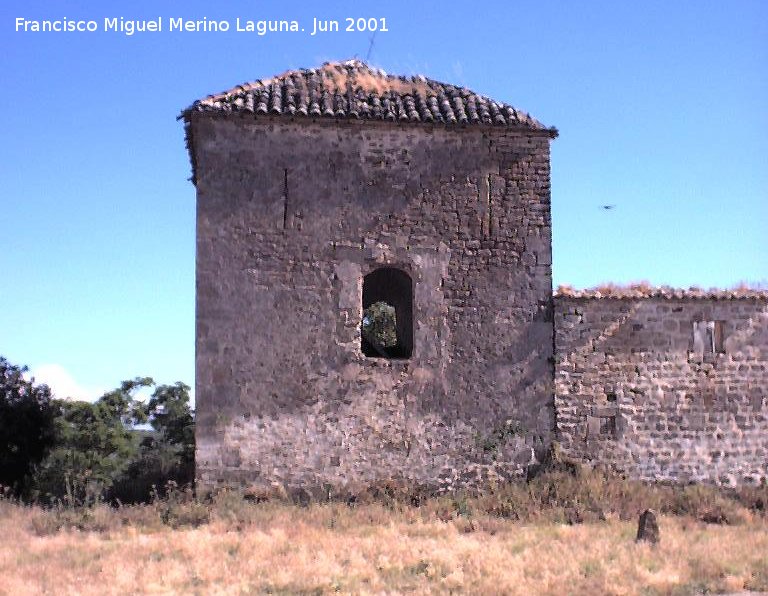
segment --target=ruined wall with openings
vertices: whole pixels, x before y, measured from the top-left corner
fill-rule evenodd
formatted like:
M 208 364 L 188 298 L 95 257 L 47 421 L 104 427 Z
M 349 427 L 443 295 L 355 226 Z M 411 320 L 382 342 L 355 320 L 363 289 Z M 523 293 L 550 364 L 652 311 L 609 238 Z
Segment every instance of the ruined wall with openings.
M 567 453 L 583 461 L 606 464 L 635 478 L 683 482 L 698 481 L 728 484 L 758 483 L 768 478 L 768 293 L 749 292 L 733 297 L 726 292 L 703 295 L 673 291 L 664 296 L 608 298 L 591 295 L 555 297 L 555 397 L 557 437 Z
M 195 141 L 197 200 L 197 477 L 202 486 L 235 482 L 251 485 L 336 489 L 392 479 L 441 490 L 516 477 L 548 449 L 554 430 L 553 408 L 549 135 L 489 127 L 401 126 L 389 123 L 225 117 L 193 113 L 189 126 Z M 413 281 L 413 350 L 410 359 L 389 360 L 364 356 L 360 339 L 362 281 L 366 274 L 385 265 L 405 271 Z

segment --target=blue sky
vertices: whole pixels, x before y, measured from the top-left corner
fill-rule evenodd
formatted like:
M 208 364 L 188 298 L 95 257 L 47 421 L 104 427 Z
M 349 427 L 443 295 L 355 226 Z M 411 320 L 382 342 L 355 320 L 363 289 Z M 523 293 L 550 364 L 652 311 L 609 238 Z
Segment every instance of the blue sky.
M 338 32 L 311 37 L 312 19 L 385 18 L 389 32 L 377 34 L 369 62 L 397 74 L 420 74 L 461 85 L 524 109 L 561 132 L 552 147 L 554 281 L 582 287 L 604 282 L 647 280 L 655 284 L 729 286 L 741 281 L 768 284 L 768 3 L 761 1 L 537 2 L 491 1 L 480 4 L 416 2 L 273 3 L 233 0 L 218 3 L 174 0 L 121 2 L 6 0 L 0 7 L 0 181 L 0 355 L 29 367 L 60 394 L 92 397 L 135 375 L 151 375 L 161 382 L 194 382 L 194 191 L 178 113 L 196 98 L 292 68 L 317 66 L 325 61 L 367 56 L 370 34 Z M 119 33 L 16 33 L 18 19 L 93 19 L 101 26 L 105 17 L 214 19 L 297 19 L 306 33 L 163 32 L 126 35 Z M 600 204 L 617 205 L 608 212 Z

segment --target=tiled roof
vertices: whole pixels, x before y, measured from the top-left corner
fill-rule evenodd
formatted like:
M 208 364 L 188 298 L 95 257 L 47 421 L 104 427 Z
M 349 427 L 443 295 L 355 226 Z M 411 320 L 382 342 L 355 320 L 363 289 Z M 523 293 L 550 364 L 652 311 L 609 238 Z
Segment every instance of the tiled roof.
M 554 292 L 555 298 L 596 299 L 637 299 L 650 298 L 673 299 L 707 299 L 722 300 L 741 299 L 768 300 L 768 290 L 745 287 L 738 287 L 730 289 L 723 289 L 715 288 L 705 289 L 693 287 L 687 289 L 664 286 L 656 287 L 646 283 L 625 285 L 607 284 L 593 288 L 579 290 L 566 285 L 560 285 Z
M 351 60 L 343 62 L 326 63 L 319 68 L 288 71 L 272 78 L 239 85 L 225 92 L 198 100 L 181 114 L 187 121 L 192 113 L 239 113 L 257 116 L 278 115 L 295 117 L 352 119 L 409 123 L 443 123 L 449 125 L 485 125 L 541 131 L 552 137 L 557 135 L 556 129 L 546 127 L 528 114 L 508 105 L 477 94 L 465 88 L 443 83 L 420 76 L 394 76 L 358 60 Z

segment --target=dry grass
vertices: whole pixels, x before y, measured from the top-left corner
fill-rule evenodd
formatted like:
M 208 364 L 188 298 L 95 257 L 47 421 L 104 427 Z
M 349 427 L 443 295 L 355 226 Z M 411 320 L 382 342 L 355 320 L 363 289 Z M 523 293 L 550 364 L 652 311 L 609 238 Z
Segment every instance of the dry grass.
M 487 594 L 676 594 L 768 589 L 768 524 L 764 516 L 742 507 L 740 525 L 711 525 L 687 516 L 664 515 L 660 519 L 662 541 L 657 547 L 635 543 L 636 520 L 621 520 L 615 513 L 604 514 L 605 520 L 567 526 L 544 518 L 524 524 L 489 512 L 486 500 L 431 499 L 418 507 L 390 502 L 373 502 L 350 507 L 342 503 L 313 504 L 307 507 L 271 502 L 257 504 L 245 502 L 237 494 L 225 493 L 209 504 L 175 502 L 115 510 L 104 506 L 87 511 L 51 511 L 0 500 L 0 594 L 158 594 L 179 593 L 202 594 L 458 593 Z

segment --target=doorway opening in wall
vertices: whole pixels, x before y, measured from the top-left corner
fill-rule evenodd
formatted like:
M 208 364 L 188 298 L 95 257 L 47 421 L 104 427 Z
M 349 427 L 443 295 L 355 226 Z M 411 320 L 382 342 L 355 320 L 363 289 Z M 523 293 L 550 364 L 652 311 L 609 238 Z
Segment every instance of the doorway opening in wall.
M 411 357 L 413 346 L 413 287 L 411 277 L 402 270 L 392 267 L 382 267 L 366 275 L 363 280 L 362 304 L 363 312 L 361 328 L 361 346 L 363 354 L 368 357 L 394 359 L 406 359 Z

